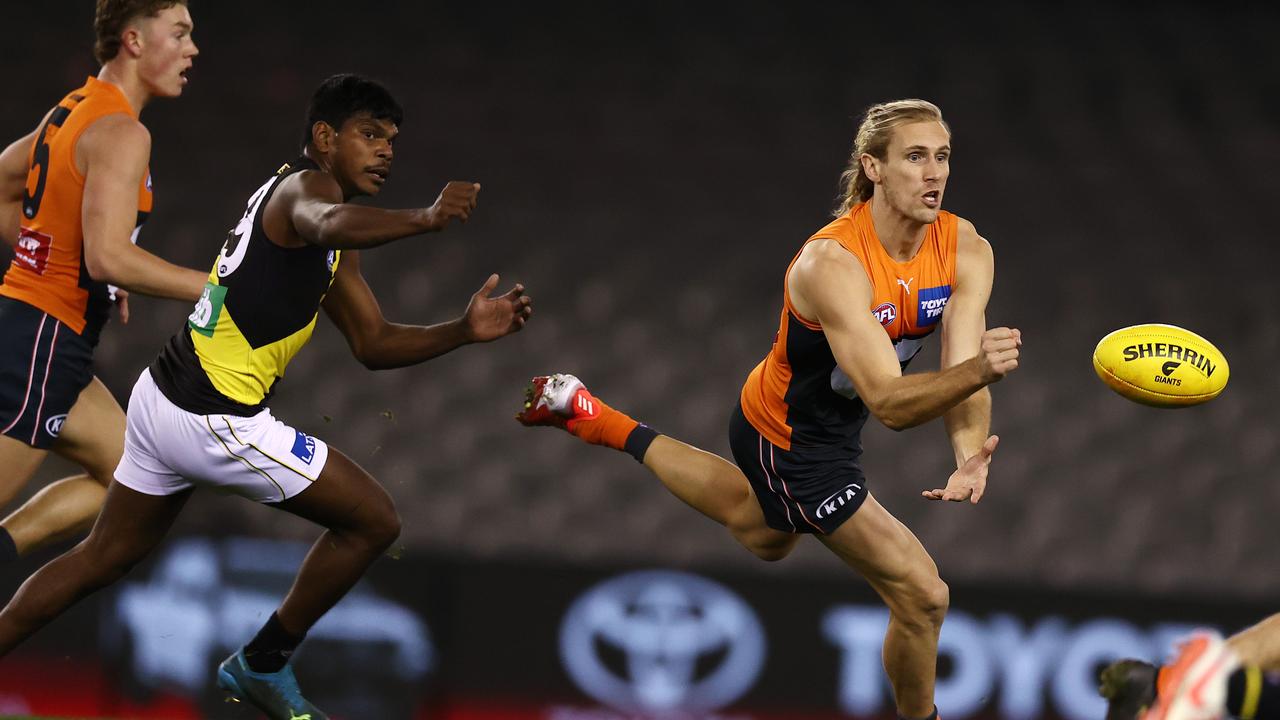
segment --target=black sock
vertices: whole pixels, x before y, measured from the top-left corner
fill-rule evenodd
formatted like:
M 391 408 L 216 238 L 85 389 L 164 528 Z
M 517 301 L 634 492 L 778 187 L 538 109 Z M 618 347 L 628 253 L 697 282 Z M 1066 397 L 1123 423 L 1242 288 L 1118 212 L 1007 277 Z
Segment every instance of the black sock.
M 641 422 L 629 434 L 625 442 L 624 450 L 643 465 L 644 457 L 649 447 L 659 434 L 659 433 Z
M 251 670 L 258 673 L 272 673 L 280 671 L 288 662 L 293 652 L 306 636 L 293 636 L 281 624 L 275 612 L 253 639 L 244 648 L 246 662 Z
M 916 719 L 912 718 L 908 718 L 900 714 L 896 716 L 901 720 L 938 720 L 938 712 L 935 704 L 932 712 L 927 716 L 923 718 Z
M 1274 720 L 1280 717 L 1280 682 L 1268 677 L 1257 667 L 1245 667 L 1237 670 L 1228 678 L 1226 708 L 1228 714 L 1241 720 Z
M 0 526 L 0 565 L 6 565 L 15 561 L 20 558 L 14 541 L 8 530 Z

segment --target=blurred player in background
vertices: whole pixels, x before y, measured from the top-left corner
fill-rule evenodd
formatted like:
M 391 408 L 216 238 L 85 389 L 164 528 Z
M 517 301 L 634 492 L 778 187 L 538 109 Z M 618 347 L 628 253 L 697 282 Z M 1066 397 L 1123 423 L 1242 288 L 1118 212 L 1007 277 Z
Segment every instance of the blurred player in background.
M 1102 672 L 1100 692 L 1108 702 L 1107 720 L 1211 720 L 1226 716 L 1249 720 L 1275 720 L 1280 717 L 1280 678 L 1273 673 L 1280 673 L 1280 613 L 1225 639 L 1210 631 L 1198 631 L 1183 642 L 1170 662 L 1159 668 L 1145 661 L 1130 659 L 1116 661 Z
M 1005 327 L 986 331 L 985 312 L 994 276 L 992 249 L 969 222 L 940 209 L 950 169 L 951 135 L 936 105 L 918 100 L 903 100 L 870 107 L 860 127 L 843 183 L 843 198 L 835 220 L 808 239 L 786 272 L 780 325 L 772 350 L 747 379 L 730 423 L 730 444 L 738 465 L 655 432 L 592 396 L 572 374 L 535 378 L 518 419 L 528 425 L 556 425 L 588 442 L 626 451 L 658 476 L 674 495 L 728 528 L 739 542 L 760 558 L 774 562 L 790 553 L 801 534 L 812 533 L 870 583 L 891 609 L 882 656 L 901 718 L 935 718 L 934 691 L 939 631 L 949 603 L 949 591 L 920 541 L 868 493 L 860 463 L 860 430 L 870 414 L 897 431 L 943 416 L 958 465 L 945 487 L 923 491 L 925 499 L 976 503 L 982 497 L 997 437 L 988 435 L 992 402 L 986 387 L 1017 368 L 1021 333 Z M 903 375 L 929 334 L 942 327 L 942 371 Z
M 99 510 L 124 445 L 125 417 L 118 403 L 93 372 L 93 352 L 114 301 L 127 322 L 125 290 L 192 302 L 200 296 L 206 274 L 173 265 L 133 245 L 152 207 L 152 185 L 148 166 L 152 139 L 138 115 L 152 98 L 180 96 L 187 81 L 186 74 L 198 52 L 192 38 L 193 23 L 184 0 L 97 0 L 95 54 L 102 69 L 48 112 L 33 132 L 0 152 L 0 235 L 16 252 L 0 287 L 0 491 L 0 506 L 8 503 L 22 490 L 50 450 L 81 466 L 85 472 L 53 483 L 0 523 L 0 563 L 9 562 L 51 540 L 66 538 L 87 528 Z
M 393 211 L 348 203 L 355 197 L 376 195 L 389 175 L 403 111 L 384 87 L 360 76 L 340 75 L 326 80 L 311 98 L 302 157 L 284 166 L 251 195 L 245 214 L 228 236 L 187 323 L 137 381 L 130 398 L 125 453 L 90 537 L 34 574 L 0 613 L 0 656 L 80 599 L 118 579 L 160 542 L 197 486 L 212 487 L 281 509 L 327 528 L 305 560 L 288 595 L 258 634 L 218 667 L 218 685 L 279 720 L 320 719 L 325 716 L 303 697 L 287 661 L 308 631 L 349 590 L 398 536 L 401 522 L 390 496 L 372 477 L 336 449 L 275 419 L 266 405 L 288 363 L 310 339 L 321 306 L 344 335 L 355 357 L 372 370 L 414 365 L 470 343 L 490 341 L 520 330 L 532 311 L 521 285 L 492 297 L 499 276 L 490 276 L 457 320 L 424 327 L 387 322 L 360 271 L 359 250 L 445 228 L 453 220 L 466 221 L 476 204 L 479 184 L 451 181 L 430 208 Z

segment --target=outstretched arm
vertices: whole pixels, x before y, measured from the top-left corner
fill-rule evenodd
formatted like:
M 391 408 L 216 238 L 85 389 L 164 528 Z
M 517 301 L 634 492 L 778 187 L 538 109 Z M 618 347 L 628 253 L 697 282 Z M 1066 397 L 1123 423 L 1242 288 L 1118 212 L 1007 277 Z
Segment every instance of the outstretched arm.
M 971 223 L 960 220 L 956 287 L 942 319 L 942 368 L 951 367 L 974 355 L 980 348 L 985 327 L 985 311 L 990 295 L 994 275 L 993 256 L 989 243 L 979 236 Z M 985 492 L 990 461 L 999 439 L 990 435 L 991 401 L 989 390 L 985 387 L 947 412 L 944 419 L 956 459 L 957 470 L 949 477 L 946 487 L 923 491 L 922 495 L 927 499 L 977 503 Z M 1020 347 L 1021 336 L 1019 331 L 1013 330 L 1014 339 Z
M 808 244 L 788 275 L 788 289 L 797 311 L 820 322 L 838 364 L 850 378 L 860 398 L 881 422 L 897 431 L 934 419 L 987 385 L 997 381 L 1017 366 L 1018 344 L 1012 329 L 999 328 L 983 333 L 979 353 L 940 372 L 903 374 L 891 342 L 869 311 L 872 297 L 871 284 L 856 257 L 833 240 L 818 240 Z
M 480 184 L 453 180 L 447 184 L 434 204 L 428 208 L 392 210 L 345 203 L 338 183 L 327 172 L 300 172 L 295 181 L 283 185 L 271 204 L 281 203 L 296 234 L 307 243 L 333 249 L 358 249 L 375 247 L 391 241 L 424 233 L 442 230 L 455 218 L 465 222 L 476 206 Z
M 976 355 L 980 348 L 982 335 L 986 328 L 985 312 L 990 296 L 994 274 L 993 254 L 989 243 L 978 234 L 972 223 L 961 219 L 958 238 L 956 287 L 943 315 L 941 333 L 941 364 L 944 369 Z M 991 415 L 990 393 L 985 387 L 949 411 L 944 418 L 956 457 L 958 467 L 975 454 L 987 439 Z
M 36 137 L 36 131 L 8 146 L 0 155 L 0 240 L 11 247 L 16 245 L 21 223 L 21 209 L 29 168 L 28 163 L 31 147 Z
M 388 322 L 360 271 L 358 251 L 343 252 L 332 286 L 323 303 L 325 311 L 346 338 L 354 356 L 370 370 L 391 369 L 420 363 L 451 351 L 465 344 L 491 341 L 520 330 L 532 313 L 531 299 L 523 294 L 523 286 L 518 284 L 500 297 L 489 296 L 500 280 L 497 275 L 491 275 L 480 290 L 473 295 L 463 316 L 457 319 L 429 326 L 404 325 Z
M 172 264 L 134 245 L 131 239 L 136 225 L 138 190 L 146 171 L 150 152 L 150 136 L 144 127 L 128 116 L 112 115 L 97 121 L 86 130 L 78 142 L 77 151 L 85 160 L 85 183 L 81 210 L 84 233 L 84 263 L 91 277 L 139 293 L 194 302 L 201 296 L 208 274 Z

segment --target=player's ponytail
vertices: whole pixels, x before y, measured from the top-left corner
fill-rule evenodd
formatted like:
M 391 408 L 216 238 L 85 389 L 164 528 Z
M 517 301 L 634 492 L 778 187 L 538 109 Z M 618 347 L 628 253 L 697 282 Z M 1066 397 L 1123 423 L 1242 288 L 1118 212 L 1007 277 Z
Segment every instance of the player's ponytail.
M 902 124 L 925 121 L 938 121 L 950 132 L 950 128 L 943 119 L 940 109 L 932 103 L 917 99 L 906 99 L 874 105 L 867 110 L 858 129 L 849 162 L 840 179 L 840 198 L 834 214 L 838 216 L 845 214 L 856 205 L 870 199 L 874 192 L 874 184 L 865 173 L 861 158 L 865 153 L 882 161 L 886 160 L 893 128 Z

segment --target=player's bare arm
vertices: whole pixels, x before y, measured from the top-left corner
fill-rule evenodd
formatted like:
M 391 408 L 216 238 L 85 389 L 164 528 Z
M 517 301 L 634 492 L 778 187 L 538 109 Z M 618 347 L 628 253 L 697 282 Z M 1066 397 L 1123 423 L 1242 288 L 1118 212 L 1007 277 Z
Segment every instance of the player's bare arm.
M 348 251 L 343 254 L 332 285 L 323 303 L 324 310 L 346 338 L 354 356 L 367 367 L 374 370 L 397 368 L 420 363 L 471 343 L 492 341 L 521 329 L 532 314 L 532 302 L 518 283 L 508 292 L 497 297 L 489 296 L 500 280 L 497 275 L 491 275 L 480 290 L 473 295 L 462 317 L 430 326 L 403 325 L 387 321 L 361 272 L 358 251 Z
M 11 247 L 16 244 L 21 222 L 21 210 L 29 168 L 28 163 L 29 155 L 37 133 L 33 132 L 9 145 L 0 155 L 0 238 Z
M 972 223 L 959 218 L 956 279 L 956 286 L 942 319 L 941 365 L 944 370 L 976 356 L 980 351 L 985 325 L 985 310 L 990 296 L 994 274 L 993 254 L 989 243 L 978 234 Z M 999 439 L 989 435 L 991 412 L 990 391 L 985 386 L 944 414 L 944 421 L 956 458 L 957 472 L 951 476 L 946 487 L 923 491 L 922 495 L 927 499 L 977 503 L 985 491 L 989 461 Z M 1020 340 L 1020 332 L 1014 329 L 1015 336 Z
M 207 274 L 172 264 L 134 245 L 131 238 L 137 221 L 138 189 L 146 174 L 150 151 L 150 135 L 143 125 L 128 116 L 121 114 L 104 117 L 87 128 L 77 144 L 75 160 L 85 179 L 82 209 L 85 265 L 91 277 L 143 294 L 195 302 L 200 297 L 207 278 Z
M 871 413 L 892 430 L 906 429 L 938 417 L 981 388 L 1000 379 L 1017 366 L 1018 341 L 1009 328 L 999 328 L 983 333 L 980 350 L 974 357 L 939 372 L 903 375 L 890 340 L 868 310 L 872 296 L 871 284 L 855 256 L 845 250 L 836 241 L 819 239 L 807 245 L 787 277 L 789 294 L 797 312 L 821 324 L 839 367 L 847 374 Z
M 956 267 L 956 286 L 942 318 L 941 335 L 941 368 L 946 369 L 977 356 L 981 349 L 982 337 L 986 329 L 985 312 L 993 284 L 994 272 L 993 254 L 989 243 L 978 234 L 971 222 L 959 219 Z M 990 395 L 985 386 L 945 414 L 944 419 L 959 467 L 979 450 L 986 441 L 990 422 Z M 1020 332 L 1015 330 L 1014 335 L 1020 339 Z
M 345 203 L 342 190 L 332 176 L 325 172 L 307 171 L 289 179 L 272 199 L 272 204 L 281 204 L 297 237 L 307 243 L 334 249 L 356 249 L 371 248 L 399 239 L 442 230 L 455 218 L 465 222 L 476 207 L 480 184 L 458 181 L 449 182 L 433 205 L 427 208 L 393 210 Z

